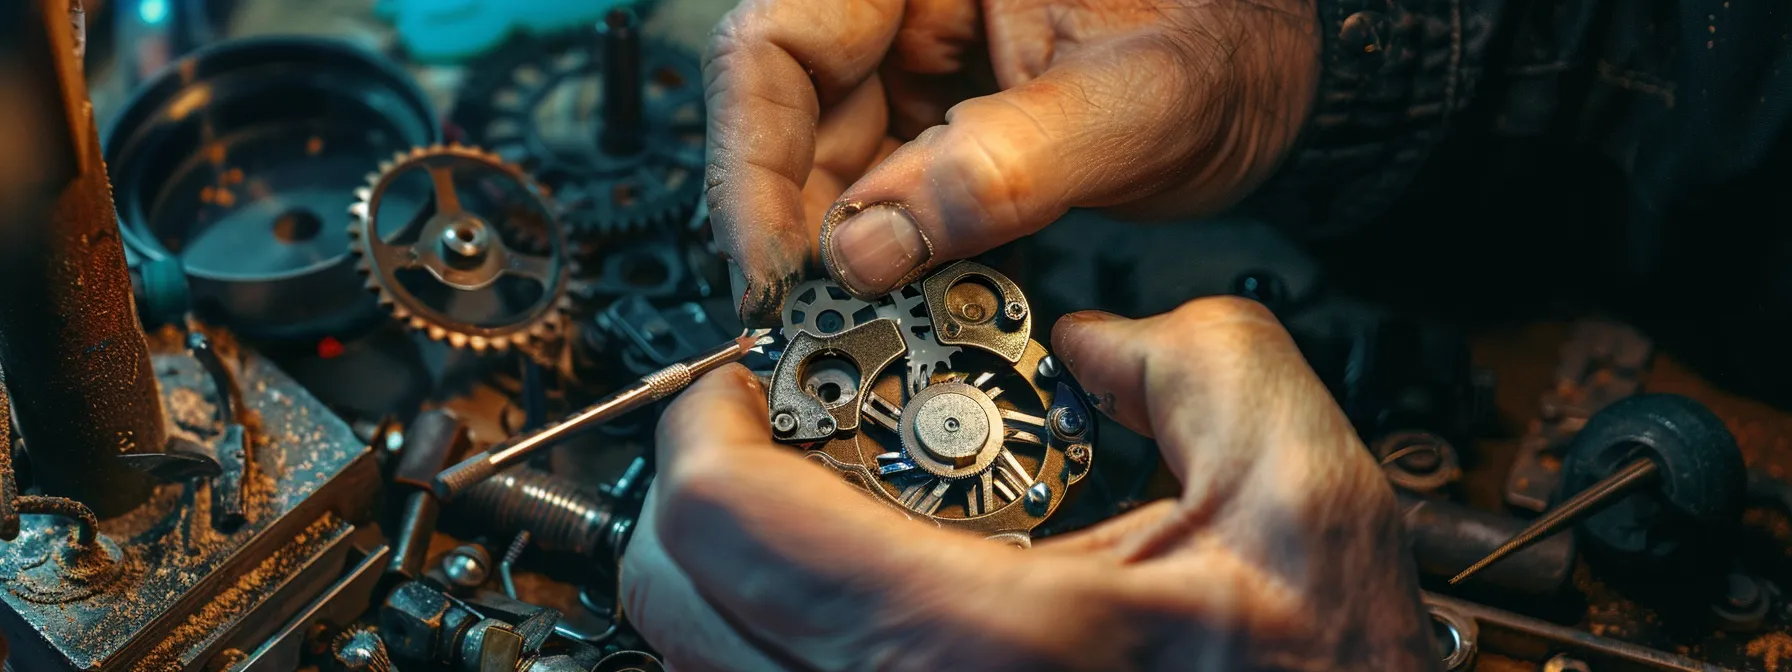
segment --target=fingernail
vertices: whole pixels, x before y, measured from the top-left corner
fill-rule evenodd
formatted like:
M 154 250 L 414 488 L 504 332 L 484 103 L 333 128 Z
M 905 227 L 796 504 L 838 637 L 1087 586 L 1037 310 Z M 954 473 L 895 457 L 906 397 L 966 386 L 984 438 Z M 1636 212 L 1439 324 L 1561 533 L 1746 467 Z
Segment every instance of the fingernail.
M 834 226 L 828 236 L 828 266 L 849 292 L 861 295 L 878 295 L 888 293 L 905 280 L 931 256 L 931 246 L 907 211 L 893 204 L 882 204 L 869 207 Z

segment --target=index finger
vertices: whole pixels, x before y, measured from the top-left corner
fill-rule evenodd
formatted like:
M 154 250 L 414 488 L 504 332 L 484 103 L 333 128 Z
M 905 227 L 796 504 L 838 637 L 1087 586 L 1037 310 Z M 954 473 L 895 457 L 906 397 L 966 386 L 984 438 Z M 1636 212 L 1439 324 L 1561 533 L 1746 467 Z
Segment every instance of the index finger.
M 704 70 L 709 123 L 707 193 L 718 243 L 733 262 L 735 299 L 744 320 L 757 327 L 776 318 L 784 293 L 801 281 L 812 247 L 803 209 L 802 188 L 814 163 L 817 125 L 822 107 L 845 96 L 874 73 L 896 37 L 904 7 L 903 0 L 748 0 L 730 12 L 713 34 Z

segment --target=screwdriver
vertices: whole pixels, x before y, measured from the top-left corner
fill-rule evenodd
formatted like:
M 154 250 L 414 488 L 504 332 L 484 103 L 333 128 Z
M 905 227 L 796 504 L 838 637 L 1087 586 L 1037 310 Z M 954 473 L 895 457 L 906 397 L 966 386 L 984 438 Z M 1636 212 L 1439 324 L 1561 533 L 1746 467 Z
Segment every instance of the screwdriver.
M 1623 495 L 1656 483 L 1659 479 L 1660 469 L 1653 460 L 1645 457 L 1633 461 L 1609 476 L 1597 482 L 1545 513 L 1537 520 L 1490 553 L 1464 570 L 1448 582 L 1454 586 L 1497 561 L 1522 550 L 1536 542 L 1559 532 L 1623 499 Z
M 469 487 L 518 462 L 530 453 L 587 429 L 603 424 L 634 410 L 682 391 L 697 378 L 724 365 L 737 361 L 772 342 L 771 329 L 748 332 L 713 349 L 654 372 L 563 420 L 546 426 L 535 432 L 518 437 L 481 452 L 437 474 L 432 488 L 441 500 L 448 501 Z

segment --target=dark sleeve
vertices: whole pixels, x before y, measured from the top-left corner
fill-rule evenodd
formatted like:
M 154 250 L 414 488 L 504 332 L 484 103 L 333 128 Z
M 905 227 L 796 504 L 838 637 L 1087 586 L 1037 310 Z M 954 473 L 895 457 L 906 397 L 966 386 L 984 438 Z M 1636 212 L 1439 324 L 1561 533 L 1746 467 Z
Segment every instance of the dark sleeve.
M 1317 0 L 1323 43 L 1322 74 L 1313 112 L 1292 155 L 1248 205 L 1255 213 L 1313 234 L 1349 230 L 1385 211 L 1411 181 L 1449 129 L 1451 120 L 1472 101 L 1492 33 L 1506 0 Z

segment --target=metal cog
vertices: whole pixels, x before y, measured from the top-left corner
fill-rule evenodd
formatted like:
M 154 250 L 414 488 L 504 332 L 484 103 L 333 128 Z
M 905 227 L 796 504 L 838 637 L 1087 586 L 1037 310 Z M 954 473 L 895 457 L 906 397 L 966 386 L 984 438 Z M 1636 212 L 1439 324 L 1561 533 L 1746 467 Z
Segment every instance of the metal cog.
M 598 108 L 605 61 L 599 50 L 600 35 L 595 28 L 583 28 L 558 35 L 512 43 L 471 73 L 456 102 L 450 119 L 473 142 L 522 167 L 550 189 L 564 208 L 566 222 L 574 238 L 584 242 L 684 223 L 701 196 L 705 166 L 704 142 L 706 123 L 700 63 L 696 55 L 663 42 L 642 42 L 639 57 L 645 76 L 642 136 L 646 147 L 633 155 L 609 154 L 593 141 L 602 131 L 603 117 Z
M 571 265 L 567 260 L 565 231 L 543 189 L 519 169 L 482 150 L 456 145 L 434 145 L 401 152 L 368 177 L 368 186 L 357 190 L 358 202 L 351 207 L 350 246 L 368 288 L 378 294 L 380 304 L 413 329 L 452 346 L 482 352 L 531 347 L 562 332 L 570 302 L 567 291 Z M 427 173 L 427 196 L 416 198 L 420 206 L 398 215 L 387 200 L 404 201 L 404 189 L 394 192 L 401 178 L 416 172 Z M 519 232 L 532 228 L 547 232 L 549 255 L 541 256 L 518 252 Z M 382 215 L 410 217 L 402 225 L 381 227 Z M 454 315 L 475 308 L 486 314 L 476 317 Z M 520 292 L 527 283 L 540 291 Z M 411 182 L 402 186 L 416 187 L 425 183 Z M 494 318 L 492 308 L 503 310 Z
M 925 297 L 919 284 L 906 286 L 874 303 L 858 300 L 829 280 L 815 280 L 798 285 L 790 294 L 782 311 L 783 335 L 787 342 L 803 331 L 819 336 L 830 336 L 880 318 L 893 320 L 898 324 L 906 346 L 906 360 L 908 365 L 907 390 L 912 396 L 928 385 L 934 373 L 950 367 L 951 357 L 960 351 L 959 347 L 942 345 L 933 337 L 932 320 L 925 308 Z
M 830 336 L 882 317 L 874 304 L 856 299 L 832 282 L 825 280 L 815 280 L 798 285 L 790 294 L 782 310 L 782 333 L 787 342 L 794 339 L 797 333 L 805 331 L 817 336 Z
M 940 344 L 935 338 L 931 317 L 926 310 L 926 298 L 918 282 L 899 289 L 886 297 L 888 303 L 880 303 L 877 307 L 878 316 L 894 319 L 898 324 L 907 347 L 906 359 L 908 366 L 907 391 L 912 396 L 930 384 L 932 375 L 937 371 L 950 368 L 951 357 L 960 351 L 959 347 Z

